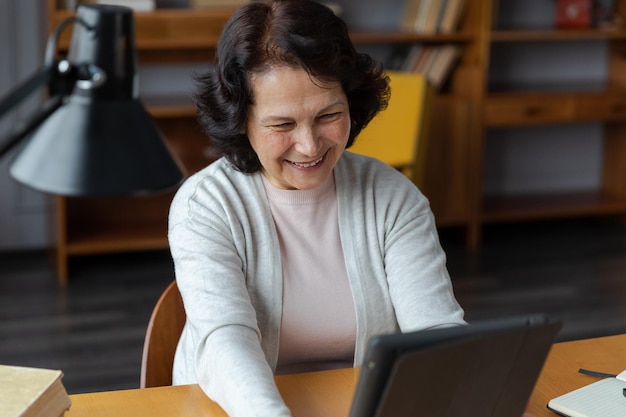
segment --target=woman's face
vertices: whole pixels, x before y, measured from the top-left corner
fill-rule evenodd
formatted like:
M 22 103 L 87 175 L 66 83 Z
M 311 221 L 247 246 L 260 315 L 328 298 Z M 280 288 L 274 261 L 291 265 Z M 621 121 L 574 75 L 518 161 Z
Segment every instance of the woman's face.
M 273 186 L 283 189 L 312 189 L 325 182 L 332 173 L 334 167 L 345 149 L 350 134 L 350 118 L 348 100 L 339 82 L 323 82 L 311 79 L 306 70 L 277 67 L 265 72 L 251 76 L 254 104 L 250 106 L 248 113 L 247 135 L 262 165 L 261 171 Z

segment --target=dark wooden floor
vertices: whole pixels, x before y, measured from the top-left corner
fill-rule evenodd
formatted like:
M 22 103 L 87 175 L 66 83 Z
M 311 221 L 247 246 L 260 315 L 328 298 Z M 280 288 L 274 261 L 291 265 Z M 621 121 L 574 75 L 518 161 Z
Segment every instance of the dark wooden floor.
M 132 388 L 138 387 L 141 354 L 144 332 L 152 308 L 159 295 L 173 277 L 170 254 L 162 252 L 99 256 L 73 259 L 70 265 L 71 279 L 67 290 L 57 289 L 53 268 L 44 252 L 0 253 L 0 363 L 61 369 L 65 372 L 64 383 L 70 393 Z M 442 242 L 448 254 L 448 263 L 458 299 L 465 309 L 468 321 L 540 312 L 565 321 L 559 341 L 626 332 L 626 227 L 617 222 L 604 219 L 487 227 L 483 248 L 474 254 L 465 251 L 462 233 L 454 230 L 442 230 Z

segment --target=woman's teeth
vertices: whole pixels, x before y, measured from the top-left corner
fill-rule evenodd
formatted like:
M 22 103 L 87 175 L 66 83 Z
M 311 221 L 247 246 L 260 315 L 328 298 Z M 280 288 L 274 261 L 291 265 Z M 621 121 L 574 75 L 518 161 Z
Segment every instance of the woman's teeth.
M 320 163 L 323 159 L 323 157 L 315 161 L 308 163 L 303 163 L 291 162 L 298 167 L 307 168 L 315 166 Z

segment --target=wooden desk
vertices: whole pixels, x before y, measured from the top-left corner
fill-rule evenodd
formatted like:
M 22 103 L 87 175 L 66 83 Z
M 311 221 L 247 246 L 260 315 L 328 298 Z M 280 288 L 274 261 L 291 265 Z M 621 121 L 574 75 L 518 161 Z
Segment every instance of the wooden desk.
M 225 412 L 205 395 L 198 385 L 177 386 L 92 393 L 71 395 L 72 406 L 64 417 L 187 417 L 191 416 L 214 417 L 228 417 Z M 276 377 L 277 385 L 294 417 L 347 416 L 358 377 L 358 369 L 341 369 L 343 370 L 318 372 L 280 376 Z
M 596 371 L 615 374 L 619 373 L 626 369 L 626 334 L 620 335 L 554 344 L 532 394 L 528 411 L 532 417 L 556 417 L 555 413 L 550 412 L 546 407 L 549 400 L 570 391 L 594 382 L 599 379 L 578 373 L 580 368 Z
M 598 379 L 577 373 L 579 368 L 610 373 L 618 373 L 626 369 L 626 334 L 615 336 L 555 344 L 552 349 L 530 400 L 527 417 L 553 417 L 557 415 L 545 409 L 547 402 L 552 398 L 593 382 Z M 180 417 L 193 415 L 207 417 L 227 417 L 220 407 L 206 397 L 197 385 L 155 388 L 72 395 L 72 407 L 65 417 Z M 339 370 L 282 376 L 276 378 L 279 389 L 295 417 L 314 417 L 347 416 L 358 375 L 358 369 Z

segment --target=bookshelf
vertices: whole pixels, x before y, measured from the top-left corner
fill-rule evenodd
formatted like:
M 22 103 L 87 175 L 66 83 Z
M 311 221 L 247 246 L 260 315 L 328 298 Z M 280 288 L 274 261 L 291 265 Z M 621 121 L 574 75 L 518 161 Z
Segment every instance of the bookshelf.
M 353 31 L 351 36 L 357 47 L 372 45 L 410 45 L 418 43 L 439 44 L 454 43 L 462 46 L 463 51 L 456 69 L 436 100 L 437 116 L 433 127 L 440 140 L 430 148 L 430 158 L 433 162 L 427 170 L 432 178 L 425 186 L 441 225 L 466 225 L 469 211 L 466 178 L 469 166 L 467 158 L 468 134 L 471 130 L 470 109 L 482 90 L 466 80 L 475 79 L 483 70 L 479 37 L 482 14 L 479 0 L 469 0 L 471 4 L 457 32 L 432 34 L 416 33 L 397 30 Z M 61 286 L 66 286 L 70 273 L 69 262 L 72 257 L 118 252 L 160 250 L 167 248 L 167 215 L 173 192 L 141 197 L 111 198 L 56 198 L 56 263 L 58 279 Z M 140 64 L 208 62 L 212 59 L 219 33 L 233 9 L 159 9 L 152 12 L 135 12 L 136 40 Z M 195 119 L 195 110 L 186 97 L 141 97 L 190 175 L 212 161 L 211 150 Z M 57 0 L 47 0 L 48 32 L 71 13 L 57 6 Z M 59 50 L 67 51 L 71 31 L 66 30 L 60 39 Z
M 163 250 L 168 248 L 167 235 L 167 217 L 173 191 L 146 196 L 136 197 L 81 198 L 75 197 L 56 197 L 56 232 L 55 258 L 59 285 L 66 286 L 69 275 L 69 260 L 75 256 L 134 251 Z M 181 62 L 207 62 L 212 59 L 219 33 L 233 10 L 228 9 L 206 10 L 167 10 L 151 12 L 135 12 L 135 33 L 140 64 L 176 63 Z M 215 160 L 206 139 L 195 119 L 195 109 L 189 97 L 182 96 L 176 97 L 141 97 L 172 148 L 183 164 L 188 176 Z M 48 32 L 72 13 L 58 8 L 55 0 L 47 0 Z M 59 48 L 62 52 L 68 50 L 71 31 L 66 29 L 59 41 Z
M 533 27 L 531 23 L 508 28 L 498 21 L 497 9 L 505 4 L 494 1 L 489 5 L 492 12 L 486 21 L 488 30 L 483 32 L 484 37 L 481 41 L 485 50 L 491 52 L 506 48 L 512 50 L 509 65 L 515 65 L 515 48 L 538 49 L 550 43 L 564 51 L 573 51 L 582 44 L 608 48 L 607 62 L 596 62 L 600 66 L 606 65 L 606 79 L 601 81 L 565 83 L 551 81 L 530 83 L 494 83 L 489 81 L 489 71 L 485 72 L 482 121 L 472 153 L 468 155 L 478 173 L 470 183 L 470 194 L 476 196 L 473 214 L 469 219 L 468 245 L 475 248 L 480 245 L 483 225 L 492 223 L 517 222 L 595 216 L 623 215 L 626 211 L 626 100 L 623 95 L 626 84 L 625 66 L 626 32 L 624 28 L 602 29 L 555 29 L 551 27 Z M 533 128 L 548 128 L 556 126 L 576 126 L 585 123 L 597 123 L 603 126 L 600 184 L 594 189 L 570 190 L 543 192 L 524 192 L 508 195 L 488 195 L 484 193 L 483 169 L 486 163 L 484 157 L 490 145 L 487 136 L 502 129 L 533 132 Z M 626 16 L 626 1 L 618 0 L 613 3 L 618 14 Z M 494 65 L 499 56 L 489 55 L 488 65 Z M 518 7 L 528 7 L 529 2 L 514 0 Z
M 438 109 L 434 129 L 441 138 L 430 150 L 430 156 L 433 161 L 429 169 L 433 179 L 425 186 L 441 225 L 467 225 L 469 211 L 466 178 L 469 167 L 466 155 L 468 128 L 472 123 L 469 115 L 471 105 L 482 91 L 472 83 L 470 88 L 466 81 L 474 78 L 483 71 L 482 50 L 477 40 L 484 15 L 479 7 L 468 7 L 458 31 L 448 33 L 414 33 L 395 30 L 359 30 L 352 32 L 351 36 L 357 47 L 371 45 L 407 45 L 422 43 L 433 45 L 451 43 L 463 45 L 463 52 L 456 70 L 437 99 L 436 105 Z M 86 198 L 57 197 L 55 226 L 57 230 L 56 257 L 58 281 L 62 285 L 66 285 L 70 274 L 69 261 L 72 257 L 117 252 L 167 249 L 167 214 L 173 193 L 163 193 L 146 197 Z M 161 9 L 151 12 L 135 12 L 136 40 L 140 64 L 191 62 L 209 62 L 212 58 L 220 31 L 231 13 L 231 9 Z M 195 119 L 195 110 L 187 99 L 180 97 L 141 97 L 189 174 L 212 162 L 211 150 Z M 52 30 L 57 24 L 72 13 L 57 6 L 57 0 L 47 0 L 48 30 Z M 59 50 L 68 50 L 70 31 L 66 30 L 60 39 Z M 459 124 L 449 123 L 449 117 L 459 120 Z
M 480 247 L 484 225 L 493 223 L 520 222 L 587 216 L 612 216 L 626 214 L 626 86 L 626 30 L 584 29 L 556 30 L 549 26 L 536 27 L 532 24 L 503 27 L 497 11 L 505 4 L 495 0 L 468 0 L 457 31 L 450 33 L 416 33 L 411 31 L 358 28 L 350 34 L 358 48 L 396 46 L 456 44 L 462 51 L 452 73 L 435 97 L 426 178 L 423 190 L 430 200 L 439 226 L 460 228 L 466 231 L 468 247 Z M 486 137 L 501 129 L 518 130 L 554 126 L 570 126 L 578 123 L 599 123 L 603 125 L 602 143 L 603 151 L 600 186 L 591 190 L 511 195 L 489 195 L 485 193 L 485 156 L 491 146 Z M 57 198 L 56 226 L 57 230 L 57 271 L 61 285 L 67 284 L 69 259 L 75 256 L 125 251 L 167 249 L 166 228 L 167 214 L 172 193 L 146 197 L 110 199 Z M 217 39 L 222 27 L 232 10 L 168 10 L 134 14 L 140 63 L 208 62 L 212 59 Z M 502 48 L 513 50 L 521 45 L 532 49 L 547 44 L 556 44 L 565 51 L 573 49 L 578 42 L 596 42 L 607 47 L 606 80 L 596 85 L 571 85 L 549 84 L 523 85 L 494 83 L 490 71 Z M 211 151 L 195 119 L 195 110 L 186 97 L 142 97 L 190 174 L 212 161 Z M 70 13 L 56 7 L 57 1 L 47 0 L 49 29 Z M 507 4 L 515 3 L 520 7 L 539 3 L 544 0 L 507 0 Z M 616 12 L 626 17 L 626 0 L 615 0 Z M 67 48 L 68 32 L 61 40 L 61 48 Z M 343 0 L 346 4 L 357 0 Z

